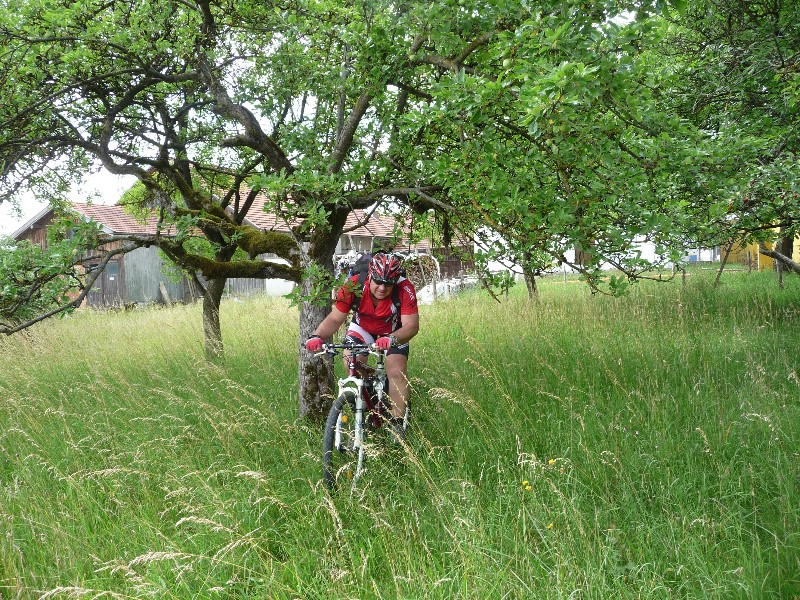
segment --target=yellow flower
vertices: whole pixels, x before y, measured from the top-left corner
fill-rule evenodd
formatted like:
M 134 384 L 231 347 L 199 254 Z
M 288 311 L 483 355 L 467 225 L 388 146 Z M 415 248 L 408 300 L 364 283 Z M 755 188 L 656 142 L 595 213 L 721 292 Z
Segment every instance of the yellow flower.
M 550 459 L 548 462 L 549 465 L 554 465 L 556 462 L 556 460 L 554 459 Z
M 529 484 L 525 486 L 525 490 L 527 491 L 531 491 L 532 490 L 532 486 Z
M 522 483 L 523 486 L 527 486 L 529 485 L 529 481 L 528 480 L 524 480 Z
M 554 522 L 550 522 L 547 526 L 548 531 L 549 530 L 553 529 L 554 524 L 552 523 Z

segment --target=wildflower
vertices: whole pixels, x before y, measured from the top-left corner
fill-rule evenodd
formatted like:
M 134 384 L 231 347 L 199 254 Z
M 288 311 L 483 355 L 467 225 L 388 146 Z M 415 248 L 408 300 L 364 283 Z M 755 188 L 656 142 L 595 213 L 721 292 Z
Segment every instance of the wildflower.
M 549 530 L 553 529 L 554 524 L 552 523 L 554 522 L 550 522 L 547 526 L 548 531 Z
M 556 460 L 554 459 L 550 459 L 548 462 L 549 465 L 554 465 L 556 462 Z

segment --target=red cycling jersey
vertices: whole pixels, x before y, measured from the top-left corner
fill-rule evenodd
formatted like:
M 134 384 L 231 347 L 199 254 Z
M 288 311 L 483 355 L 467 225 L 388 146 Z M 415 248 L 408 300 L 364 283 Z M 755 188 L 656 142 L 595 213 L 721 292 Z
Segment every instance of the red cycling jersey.
M 390 295 L 383 299 L 375 306 L 371 300 L 369 289 L 369 277 L 365 282 L 357 312 L 352 320 L 367 332 L 374 336 L 390 334 L 401 326 L 402 315 L 417 314 L 418 310 L 415 288 L 408 279 L 401 277 L 397 283 L 400 304 L 399 315 Z M 355 296 L 354 289 L 357 285 L 358 275 L 354 275 L 338 290 L 335 306 L 339 311 L 346 313 L 351 310 Z

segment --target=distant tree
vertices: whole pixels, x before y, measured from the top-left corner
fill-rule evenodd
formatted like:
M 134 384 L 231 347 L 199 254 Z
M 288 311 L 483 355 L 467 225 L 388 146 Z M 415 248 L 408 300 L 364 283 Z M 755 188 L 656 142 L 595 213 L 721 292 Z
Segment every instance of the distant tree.
M 669 70 L 671 74 L 663 105 L 702 130 L 722 152 L 718 161 L 721 166 L 733 170 L 724 189 L 704 187 L 702 174 L 693 201 L 688 205 L 687 234 L 709 244 L 751 240 L 760 243 L 762 253 L 772 257 L 784 267 L 800 273 L 798 263 L 793 260 L 786 240 L 796 237 L 800 231 L 800 56 L 800 3 L 796 0 L 758 0 L 740 3 L 717 0 L 702 0 L 689 3 L 684 14 L 670 23 L 663 44 L 654 49 L 661 69 Z M 687 175 L 697 173 L 694 165 L 688 164 Z
M 95 226 L 89 223 L 77 224 L 70 221 L 53 221 L 50 230 L 51 243 L 45 249 L 26 240 L 17 242 L 9 238 L 0 239 L 0 306 L 0 333 L 13 333 L 65 310 L 79 305 L 102 270 L 98 269 L 86 277 L 85 260 L 87 247 L 83 240 L 95 238 L 99 232 Z M 109 252 L 103 259 L 110 260 L 115 255 Z M 74 235 L 63 235 L 65 229 L 70 230 Z

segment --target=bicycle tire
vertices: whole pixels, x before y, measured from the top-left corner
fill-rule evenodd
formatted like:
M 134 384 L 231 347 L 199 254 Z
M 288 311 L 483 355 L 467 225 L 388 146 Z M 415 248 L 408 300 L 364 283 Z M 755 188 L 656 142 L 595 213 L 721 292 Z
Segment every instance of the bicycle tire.
M 324 484 L 331 490 L 335 489 L 339 483 L 346 481 L 350 484 L 358 476 L 359 454 L 363 452 L 363 448 L 354 449 L 355 433 L 355 395 L 351 392 L 345 392 L 337 398 L 331 407 L 326 422 L 323 440 L 322 471 Z M 340 437 L 337 443 L 337 431 Z

